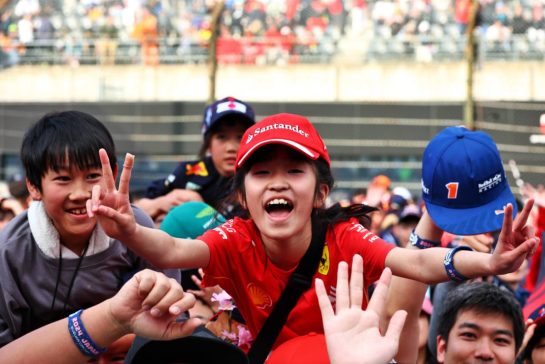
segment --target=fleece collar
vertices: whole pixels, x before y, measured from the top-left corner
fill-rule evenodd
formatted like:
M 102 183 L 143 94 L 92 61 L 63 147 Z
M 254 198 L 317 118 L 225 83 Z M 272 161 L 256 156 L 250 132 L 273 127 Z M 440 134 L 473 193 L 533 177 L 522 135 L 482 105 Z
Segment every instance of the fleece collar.
M 31 232 L 40 250 L 47 256 L 53 258 L 59 258 L 59 245 L 61 245 L 62 257 L 69 259 L 77 259 L 79 256 L 66 247 L 60 244 L 59 236 L 58 232 L 47 214 L 42 201 L 33 201 L 30 205 L 28 212 L 28 219 Z M 108 237 L 102 228 L 97 224 L 91 236 L 86 254 L 88 256 L 96 254 L 105 250 L 110 246 L 112 239 Z

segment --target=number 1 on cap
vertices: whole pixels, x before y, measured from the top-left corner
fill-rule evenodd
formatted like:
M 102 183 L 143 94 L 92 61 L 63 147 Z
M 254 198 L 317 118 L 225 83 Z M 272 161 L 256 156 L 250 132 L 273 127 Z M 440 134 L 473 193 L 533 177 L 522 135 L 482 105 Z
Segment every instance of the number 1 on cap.
M 447 184 L 446 185 L 446 186 L 448 190 L 448 199 L 456 199 L 457 197 L 459 183 L 457 182 L 451 182 Z

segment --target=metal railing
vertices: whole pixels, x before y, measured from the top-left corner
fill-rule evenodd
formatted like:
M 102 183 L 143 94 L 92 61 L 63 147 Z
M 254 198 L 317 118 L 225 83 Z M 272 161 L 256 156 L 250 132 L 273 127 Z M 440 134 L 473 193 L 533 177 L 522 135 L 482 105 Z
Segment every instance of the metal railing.
M 430 36 L 420 36 L 408 41 L 401 38 L 386 38 L 378 36 L 370 42 L 366 58 L 368 60 L 404 60 L 426 62 L 451 61 L 463 60 L 466 41 L 463 37 L 446 37 L 438 38 Z M 524 34 L 513 35 L 503 42 L 487 40 L 482 37 L 478 40 L 477 54 L 479 62 L 498 60 L 514 61 L 525 60 L 545 60 L 545 40 L 535 40 Z
M 137 40 L 109 40 L 109 45 L 104 45 L 99 39 L 52 39 L 50 40 L 39 40 L 13 47 L 16 60 L 15 64 L 24 65 L 51 65 L 76 64 L 80 65 L 107 64 L 124 65 L 146 63 L 146 54 Z M 289 44 L 276 42 L 264 38 L 256 39 L 248 39 L 242 38 L 238 40 L 238 52 L 226 47 L 218 52 L 218 63 L 247 64 L 274 64 L 313 63 L 330 63 L 336 47 L 330 43 L 326 50 L 320 46 L 305 44 L 296 41 Z M 198 42 L 184 42 L 167 38 L 159 38 L 152 57 L 157 57 L 155 62 L 159 64 L 201 64 L 208 62 L 208 45 Z
M 140 42 L 130 40 L 116 40 L 110 53 L 100 52 L 99 41 L 93 39 L 76 42 L 60 40 L 45 40 L 35 41 L 18 48 L 16 65 L 61 65 L 68 64 L 89 65 L 106 64 L 125 65 L 146 63 Z M 337 56 L 351 57 L 348 51 L 339 50 L 335 44 L 325 47 L 318 47 L 295 43 L 285 47 L 265 39 L 241 39 L 238 53 L 228 49 L 218 52 L 218 63 L 223 64 L 281 65 L 302 63 L 307 64 L 312 63 L 329 64 Z M 406 61 L 427 62 L 458 61 L 463 59 L 465 43 L 463 38 L 419 36 L 409 41 L 398 38 L 387 38 L 376 36 L 369 41 L 365 51 L 358 54 L 359 62 L 374 61 Z M 478 48 L 479 62 L 495 60 L 545 60 L 545 40 L 532 40 L 526 35 L 514 35 L 503 43 L 481 39 Z M 208 46 L 198 43 L 181 43 L 165 38 L 158 40 L 156 64 L 202 64 L 208 61 Z

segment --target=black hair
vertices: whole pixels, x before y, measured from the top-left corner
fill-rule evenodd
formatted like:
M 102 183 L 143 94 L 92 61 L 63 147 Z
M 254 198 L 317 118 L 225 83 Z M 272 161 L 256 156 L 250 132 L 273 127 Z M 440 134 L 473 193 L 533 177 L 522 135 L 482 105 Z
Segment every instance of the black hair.
M 421 218 L 415 215 L 409 215 L 405 217 L 399 219 L 398 224 L 401 225 L 414 225 L 418 223 L 420 219 Z
M 0 222 L 7 220 L 8 221 L 12 219 L 16 216 L 14 211 L 10 208 L 4 207 L 3 206 L 4 201 L 8 200 L 10 198 L 0 198 Z
M 332 225 L 340 221 L 345 221 L 355 216 L 364 227 L 369 228 L 371 220 L 368 214 L 378 209 L 362 204 L 357 204 L 343 207 L 339 204 L 335 204 L 328 208 L 314 208 L 312 217 L 320 219 L 320 223 L 330 224 Z M 232 190 L 226 202 L 227 205 L 235 205 L 238 195 L 245 196 L 244 179 L 253 164 L 262 160 L 268 160 L 271 152 L 271 148 L 278 146 L 274 144 L 259 149 L 237 170 L 233 178 L 232 186 Z M 317 181 L 314 193 L 315 199 L 319 197 L 320 191 L 320 186 L 325 184 L 331 191 L 334 186 L 334 179 L 329 164 L 322 158 L 315 160 L 311 160 L 302 154 L 292 149 L 288 149 L 290 154 L 289 159 L 306 161 L 312 165 L 315 171 Z M 241 217 L 248 217 L 247 210 Z
M 532 359 L 532 352 L 539 342 L 545 335 L 545 325 L 541 324 L 536 327 L 536 328 L 533 335 L 526 346 L 521 354 L 520 359 L 521 360 L 526 360 L 528 364 L 533 364 Z
M 351 197 L 354 197 L 360 195 L 366 195 L 367 193 L 367 188 L 365 187 L 360 187 L 362 188 L 357 188 L 352 191 Z
M 19 174 L 16 174 L 9 179 L 8 185 L 8 189 L 11 196 L 12 196 L 24 206 L 28 205 L 27 204 L 27 200 L 30 194 L 28 190 L 23 176 Z
M 78 111 L 49 112 L 39 120 L 25 133 L 21 148 L 21 159 L 25 169 L 27 180 L 41 191 L 41 178 L 50 170 L 58 171 L 63 168 L 76 167 L 82 170 L 92 168 L 100 168 L 101 164 L 98 152 L 100 148 L 104 148 L 107 152 L 112 170 L 114 170 L 117 162 L 113 138 L 105 126 L 98 120 L 89 114 Z
M 239 123 L 243 125 L 245 130 L 252 126 L 255 122 L 246 116 L 241 114 L 236 114 L 228 114 L 215 121 L 211 127 L 204 133 L 203 138 L 203 142 L 200 148 L 198 156 L 200 158 L 204 158 L 206 155 L 210 147 L 212 136 L 219 131 L 221 126 L 224 126 L 228 128 L 233 128 Z
M 460 285 L 448 293 L 443 302 L 443 308 L 440 315 L 439 321 L 438 333 L 447 344 L 449 334 L 455 323 L 458 316 L 465 311 L 475 311 L 479 313 L 492 314 L 501 314 L 512 322 L 515 342 L 515 353 L 518 351 L 522 343 L 524 332 L 524 324 L 520 306 L 513 294 L 496 286 L 486 282 L 475 282 Z

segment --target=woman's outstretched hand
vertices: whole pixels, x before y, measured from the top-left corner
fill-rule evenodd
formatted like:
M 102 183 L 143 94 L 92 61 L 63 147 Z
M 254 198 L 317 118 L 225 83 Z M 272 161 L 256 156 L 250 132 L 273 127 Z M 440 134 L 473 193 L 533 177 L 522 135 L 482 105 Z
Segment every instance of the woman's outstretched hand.
M 129 186 L 132 168 L 134 163 L 134 156 L 128 153 L 126 155 L 119 183 L 119 188 L 116 188 L 115 181 L 115 175 L 111 168 L 108 156 L 104 149 L 100 149 L 99 154 L 102 167 L 102 171 L 104 183 L 98 184 L 93 187 L 91 199 L 87 200 L 86 207 L 89 217 L 96 217 L 98 222 L 107 234 L 111 237 L 120 240 L 132 235 L 135 231 L 137 226 L 130 204 L 129 193 Z
M 332 364 L 350 364 L 354 363 L 381 364 L 389 362 L 397 353 L 401 332 L 407 315 L 406 311 L 397 311 L 390 321 L 386 334 L 383 336 L 380 331 L 380 321 L 384 319 L 387 293 L 392 273 L 388 267 L 384 270 L 369 302 L 367 310 L 362 310 L 361 306 L 364 295 L 363 261 L 360 255 L 354 255 L 352 265 L 352 271 L 349 284 L 348 273 L 348 267 L 345 262 L 341 262 L 338 267 L 336 294 L 336 308 L 334 312 L 323 283 L 320 279 L 316 279 L 316 291 L 322 315 L 328 354 Z
M 534 199 L 529 199 L 524 205 L 523 209 L 517 215 L 514 221 L 512 217 L 513 207 L 510 203 L 505 207 L 503 223 L 496 248 L 493 253 L 490 262 L 490 272 L 494 275 L 509 273 L 516 270 L 522 264 L 523 260 L 527 258 L 534 253 L 540 240 L 535 235 L 535 229 L 531 226 L 526 224 L 534 203 Z

